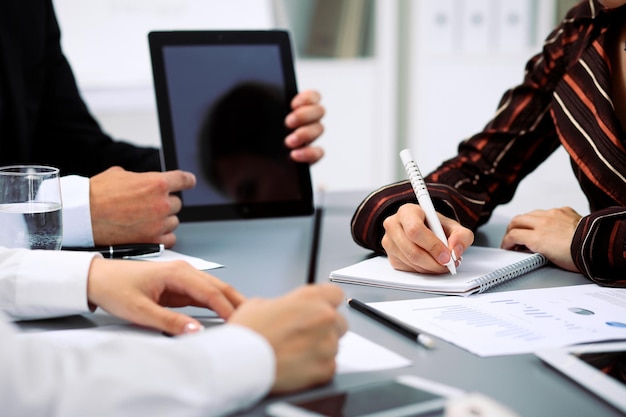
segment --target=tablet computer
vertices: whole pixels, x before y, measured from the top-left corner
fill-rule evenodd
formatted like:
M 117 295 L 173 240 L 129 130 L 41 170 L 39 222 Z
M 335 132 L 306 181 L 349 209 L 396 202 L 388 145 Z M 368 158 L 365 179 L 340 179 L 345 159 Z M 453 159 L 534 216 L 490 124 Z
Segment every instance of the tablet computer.
M 436 416 L 442 415 L 446 404 L 449 399 L 461 397 L 464 393 L 462 390 L 412 375 L 401 375 L 389 380 L 370 383 L 328 394 L 320 395 L 293 401 L 279 401 L 269 404 L 266 408 L 266 414 L 272 417 L 399 417 Z
M 556 369 L 626 414 L 626 342 L 612 342 L 576 346 L 536 352 L 537 356 Z
M 180 169 L 193 172 L 197 179 L 196 188 L 180 192 L 183 206 L 178 218 L 182 221 L 196 221 L 309 215 L 313 213 L 313 199 L 309 166 L 291 160 L 284 140 L 289 132 L 283 121 L 290 110 L 290 101 L 297 93 L 295 73 L 289 32 L 278 30 L 220 30 L 216 31 L 155 31 L 148 34 L 162 145 L 162 164 L 165 170 Z

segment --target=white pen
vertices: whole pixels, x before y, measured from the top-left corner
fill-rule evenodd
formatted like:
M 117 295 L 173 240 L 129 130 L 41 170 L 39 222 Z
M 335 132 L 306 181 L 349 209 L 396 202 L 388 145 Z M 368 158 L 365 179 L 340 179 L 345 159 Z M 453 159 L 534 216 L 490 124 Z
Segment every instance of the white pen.
M 415 194 L 420 205 L 425 212 L 427 224 L 430 230 L 448 247 L 448 241 L 438 217 L 424 181 L 420 171 L 411 154 L 407 148 L 400 152 L 400 157 L 407 173 Z M 455 262 L 456 256 L 452 249 L 450 261 L 446 265 L 452 275 L 456 274 Z

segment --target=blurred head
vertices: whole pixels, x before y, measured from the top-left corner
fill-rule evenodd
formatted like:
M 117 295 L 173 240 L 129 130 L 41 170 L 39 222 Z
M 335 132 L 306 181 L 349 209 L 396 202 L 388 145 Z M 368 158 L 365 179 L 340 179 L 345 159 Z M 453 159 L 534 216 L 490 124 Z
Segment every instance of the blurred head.
M 254 202 L 299 199 L 299 192 L 295 178 L 297 174 L 294 163 L 289 159 L 289 151 L 283 141 L 288 131 L 284 124 L 287 107 L 284 92 L 277 86 L 255 82 L 244 82 L 232 88 L 208 112 L 199 136 L 200 162 L 205 179 L 216 189 L 230 199 L 237 202 Z

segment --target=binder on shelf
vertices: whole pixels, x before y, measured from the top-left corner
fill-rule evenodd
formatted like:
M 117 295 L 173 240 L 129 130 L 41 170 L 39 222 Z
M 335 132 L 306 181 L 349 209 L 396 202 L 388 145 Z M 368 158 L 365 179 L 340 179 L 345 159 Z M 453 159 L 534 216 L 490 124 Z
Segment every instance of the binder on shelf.
M 431 0 L 428 5 L 429 15 L 429 32 L 428 34 L 431 53 L 445 55 L 452 53 L 456 48 L 459 33 L 457 33 L 458 25 L 460 18 L 458 9 L 455 5 L 455 0 Z
M 486 53 L 490 51 L 493 47 L 493 35 L 492 31 L 494 18 L 494 10 L 490 0 L 463 0 L 461 10 L 461 39 L 462 51 L 467 54 Z
M 309 37 L 305 53 L 310 56 L 333 57 L 335 54 L 342 17 L 342 11 L 344 7 L 344 0 L 317 0 L 314 10 Z
M 340 24 L 335 56 L 342 58 L 352 58 L 364 55 L 364 40 L 366 36 L 367 23 L 369 18 L 371 0 L 343 0 L 344 6 L 342 12 L 342 20 Z
M 310 56 L 342 58 L 351 58 L 365 55 L 369 49 L 367 45 L 369 25 L 373 4 L 372 0 L 318 0 L 314 8 L 314 13 L 305 53 Z
M 356 284 L 386 288 L 446 295 L 458 295 L 467 296 L 472 294 L 485 292 L 489 289 L 521 276 L 547 264 L 547 260 L 542 254 L 513 251 L 495 248 L 471 246 L 463 254 L 463 260 L 455 275 L 436 275 L 394 270 L 385 256 L 377 256 L 331 272 L 330 280 L 335 282 Z
M 529 46 L 531 39 L 531 33 L 533 22 L 531 17 L 532 13 L 532 0 L 499 0 L 498 7 L 496 11 L 496 37 L 495 35 L 497 49 L 502 52 L 518 52 Z

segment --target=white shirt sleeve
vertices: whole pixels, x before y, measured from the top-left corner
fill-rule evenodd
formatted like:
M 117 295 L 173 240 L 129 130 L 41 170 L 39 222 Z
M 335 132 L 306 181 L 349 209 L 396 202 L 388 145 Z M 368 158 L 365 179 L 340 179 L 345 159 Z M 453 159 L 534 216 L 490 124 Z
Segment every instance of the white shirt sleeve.
M 0 316 L 0 400 L 3 415 L 18 416 L 117 416 L 219 416 L 249 407 L 266 395 L 274 382 L 275 359 L 270 345 L 264 338 L 250 330 L 236 325 L 223 325 L 197 334 L 175 338 L 142 338 L 122 334 L 87 348 L 55 344 L 47 340 L 20 338 L 13 327 Z
M 16 319 L 28 319 L 59 316 L 89 312 L 87 293 L 87 283 L 89 267 L 94 256 L 100 256 L 93 253 L 44 250 L 8 249 L 0 247 L 0 310 Z
M 89 178 L 73 175 L 61 177 L 61 191 L 63 207 L 63 246 L 75 246 L 90 247 L 94 245 L 92 226 L 90 213 L 89 186 Z

